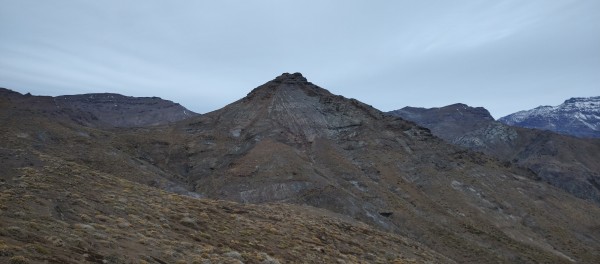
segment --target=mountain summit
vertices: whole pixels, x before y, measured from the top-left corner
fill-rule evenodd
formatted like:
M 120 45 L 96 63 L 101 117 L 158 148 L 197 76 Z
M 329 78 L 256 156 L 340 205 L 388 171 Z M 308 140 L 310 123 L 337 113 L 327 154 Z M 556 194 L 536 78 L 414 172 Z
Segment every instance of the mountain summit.
M 339 136 L 341 131 L 353 127 L 357 127 L 367 123 L 373 118 L 383 119 L 382 113 L 371 107 L 356 100 L 334 95 L 327 90 L 308 82 L 300 73 L 284 73 L 276 78 L 254 89 L 244 98 L 208 115 L 217 116 L 221 119 L 229 120 L 227 127 L 233 135 L 243 132 L 253 134 L 259 134 L 267 132 L 269 136 L 282 136 L 293 137 L 295 142 L 299 143 L 303 141 L 310 142 L 319 137 L 331 138 Z
M 556 106 L 542 106 L 529 110 L 522 111 L 497 119 L 502 123 L 515 126 L 553 131 L 558 133 L 580 137 L 587 137 L 600 138 L 600 96 L 595 97 L 581 98 L 573 98 L 566 100 L 563 104 Z
M 388 112 L 388 114 L 400 117 L 414 122 L 431 130 L 433 134 L 450 142 L 456 137 L 486 125 L 494 121 L 488 110 L 482 107 L 471 107 L 462 103 L 459 103 L 437 108 L 404 107 L 404 108 Z

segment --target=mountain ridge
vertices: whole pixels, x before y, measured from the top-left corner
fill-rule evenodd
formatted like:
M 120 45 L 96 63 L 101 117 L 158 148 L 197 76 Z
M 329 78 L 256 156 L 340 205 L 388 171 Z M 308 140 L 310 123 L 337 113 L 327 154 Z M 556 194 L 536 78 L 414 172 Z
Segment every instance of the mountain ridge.
M 596 183 L 600 180 L 600 168 L 595 160 L 600 158 L 600 141 L 596 139 L 584 139 L 540 130 L 509 126 L 497 121 L 493 121 L 490 116 L 485 117 L 474 115 L 458 115 L 451 111 L 452 115 L 447 115 L 448 109 L 456 108 L 456 104 L 446 107 L 423 109 L 407 107 L 387 113 L 408 119 L 431 129 L 434 134 L 450 143 L 499 158 L 508 164 L 511 163 L 531 169 L 543 180 L 548 182 L 581 198 L 600 203 L 600 189 Z M 479 111 L 472 107 L 466 107 L 472 111 Z
M 600 96 L 594 97 L 576 97 L 568 99 L 558 106 L 540 106 L 530 110 L 524 110 L 499 118 L 498 121 L 508 125 L 554 131 L 554 132 L 581 137 L 587 137 L 600 138 Z
M 114 93 L 95 93 L 75 95 L 69 95 L 50 97 L 52 96 L 33 96 L 29 94 L 23 94 L 4 88 L 0 88 L 0 95 L 6 100 L 29 105 L 31 110 L 39 111 L 45 115 L 61 116 L 65 119 L 77 122 L 85 126 L 109 128 L 110 127 L 123 127 L 150 126 L 163 125 L 199 115 L 189 110 L 177 103 L 157 97 L 138 97 L 126 96 Z
M 386 113 L 394 116 L 398 116 L 410 121 L 414 121 L 418 120 L 417 124 L 432 130 L 432 133 L 446 140 L 461 135 L 478 127 L 483 123 L 488 123 L 494 120 L 488 110 L 482 107 L 471 107 L 465 104 L 459 103 L 437 108 L 404 107 L 404 108 L 388 112 Z

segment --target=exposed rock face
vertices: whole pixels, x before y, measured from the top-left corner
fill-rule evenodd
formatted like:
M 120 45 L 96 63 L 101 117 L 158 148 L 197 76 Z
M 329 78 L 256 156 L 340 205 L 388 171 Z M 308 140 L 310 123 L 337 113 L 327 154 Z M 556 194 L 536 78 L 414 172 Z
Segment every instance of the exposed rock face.
M 542 131 L 509 126 L 492 120 L 490 115 L 464 114 L 448 114 L 460 111 L 468 113 L 483 113 L 482 109 L 456 104 L 444 107 L 427 109 L 409 107 L 388 113 L 417 123 L 430 129 L 437 136 L 451 143 L 500 158 L 502 160 L 526 167 L 535 172 L 541 179 L 569 192 L 578 197 L 600 203 L 600 185 L 594 184 L 600 181 L 600 154 L 600 140 L 594 139 L 579 139 Z
M 19 118 L 0 111 L 0 119 L 9 124 L 0 128 L 3 149 L 0 153 L 10 158 L 20 156 L 10 163 L 0 163 L 2 170 L 10 173 L 0 175 L 11 186 L 10 194 L 27 189 L 12 190 L 20 186 L 40 182 L 31 189 L 38 193 L 55 187 L 37 179 L 53 173 L 49 165 L 58 164 L 54 171 L 66 171 L 70 167 L 59 162 L 46 161 L 45 156 L 61 157 L 62 160 L 78 164 L 98 173 L 88 177 L 108 176 L 110 183 L 121 184 L 119 178 L 162 188 L 186 187 L 203 197 L 260 203 L 282 202 L 305 208 L 306 204 L 328 210 L 319 210 L 325 215 L 335 212 L 394 234 L 393 240 L 405 257 L 407 245 L 414 248 L 414 260 L 453 263 L 597 262 L 600 258 L 600 233 L 597 232 L 600 208 L 538 180 L 531 171 L 501 163 L 480 153 L 468 151 L 443 142 L 432 135 L 429 130 L 377 110 L 355 100 L 337 96 L 309 82 L 300 74 L 284 74 L 252 91 L 245 97 L 219 110 L 162 127 L 124 128 L 118 130 L 93 129 L 72 122 L 50 122 L 35 111 L 19 111 Z M 144 200 L 139 198 L 139 192 L 148 192 L 158 204 L 148 210 L 165 214 L 176 212 L 178 217 L 166 222 L 178 235 L 183 228 L 196 228 L 220 239 L 222 245 L 233 248 L 218 253 L 225 257 L 256 257 L 264 231 L 243 240 L 231 237 L 257 217 L 261 227 L 269 228 L 270 223 L 291 239 L 297 235 L 285 233 L 292 228 L 312 233 L 325 227 L 324 235 L 299 240 L 314 244 L 319 253 L 331 249 L 320 245 L 333 245 L 344 254 L 328 252 L 321 262 L 332 260 L 330 256 L 352 255 L 353 259 L 366 262 L 392 262 L 398 256 L 391 255 L 384 259 L 390 244 L 376 242 L 383 237 L 364 229 L 346 227 L 346 233 L 363 232 L 369 236 L 339 237 L 337 220 L 310 218 L 301 224 L 312 232 L 295 225 L 282 225 L 298 216 L 281 206 L 281 218 L 271 213 L 275 205 L 226 206 L 225 213 L 214 214 L 233 224 L 215 227 L 220 221 L 208 221 L 200 212 L 213 213 L 214 206 L 200 206 L 186 199 L 176 199 L 187 204 L 184 208 L 163 200 L 167 194 L 150 193 L 146 188 L 117 187 L 115 197 L 98 196 L 71 198 L 80 203 L 89 201 L 93 207 L 103 201 L 120 201 L 123 210 L 116 222 L 117 226 L 131 225 L 130 229 L 159 221 L 140 213 L 144 217 L 136 218 L 130 215 L 137 214 L 120 196 L 144 206 Z M 265 253 L 276 258 L 289 260 L 292 256 L 281 252 L 305 252 L 305 247 L 289 247 L 280 237 L 268 237 L 278 248 Z M 381 245 L 380 252 L 368 253 L 373 247 L 364 247 L 363 252 L 353 253 L 357 249 L 345 242 L 357 238 L 359 244 Z M 25 175 L 8 164 L 23 164 L 41 172 Z M 77 183 L 65 181 L 78 187 L 87 171 L 53 176 L 52 180 L 64 180 L 58 176 L 77 174 Z M 247 210 L 254 216 L 230 214 Z M 68 220 L 78 216 L 64 209 Z M 202 233 L 190 233 L 203 242 Z M 335 223 L 316 227 L 310 223 Z M 87 226 L 78 225 L 78 230 L 88 230 Z M 83 223 L 97 229 L 104 226 Z M 411 241 L 419 241 L 427 251 Z M 309 258 L 308 262 L 318 262 L 319 258 Z M 61 199 L 72 199 L 64 193 Z
M 176 103 L 156 97 L 132 97 L 109 93 L 103 93 L 76 95 L 61 96 L 55 97 L 23 95 L 19 93 L 5 89 L 0 88 L 0 96 L 5 100 L 9 100 L 16 104 L 21 104 L 28 105 L 30 110 L 36 110 L 46 115 L 59 116 L 86 126 L 111 128 L 109 127 L 137 127 L 163 125 L 199 115 Z
M 413 121 L 422 126 L 430 129 L 432 133 L 441 138 L 450 141 L 471 131 L 475 130 L 493 122 L 494 119 L 486 109 L 482 107 L 471 107 L 461 103 L 438 108 L 429 108 L 431 109 L 412 107 L 407 107 L 387 113 L 389 114 L 401 117 L 407 120 Z
M 586 138 L 600 138 L 600 96 L 585 98 L 573 98 L 566 100 L 563 104 L 556 106 L 541 106 L 534 109 L 521 111 L 498 119 L 498 121 L 508 125 L 546 130 L 568 135 Z

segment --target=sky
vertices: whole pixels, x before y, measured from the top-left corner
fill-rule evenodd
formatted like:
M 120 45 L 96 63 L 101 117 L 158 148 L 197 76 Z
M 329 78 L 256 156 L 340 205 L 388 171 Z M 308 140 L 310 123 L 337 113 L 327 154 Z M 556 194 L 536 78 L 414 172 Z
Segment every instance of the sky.
M 456 0 L 452 1 L 434 0 L 391 1 L 321 0 L 290 1 L 286 0 L 225 0 L 213 1 L 191 0 L 55 0 L 0 0 L 0 87 L 37 95 L 57 95 L 110 92 L 133 96 L 158 96 L 181 104 L 190 110 L 202 113 L 213 111 L 243 97 L 251 90 L 285 72 L 300 72 L 310 81 L 336 94 L 358 99 L 383 111 L 395 110 L 406 106 L 437 107 L 458 103 L 485 107 L 497 118 L 522 110 L 544 105 L 558 105 L 569 97 L 600 96 L 600 0 Z

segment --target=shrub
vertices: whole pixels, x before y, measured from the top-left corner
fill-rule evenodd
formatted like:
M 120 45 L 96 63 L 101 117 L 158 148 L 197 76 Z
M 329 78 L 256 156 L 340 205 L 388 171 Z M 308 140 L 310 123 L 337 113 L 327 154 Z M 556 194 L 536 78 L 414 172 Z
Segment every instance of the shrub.
M 15 256 L 11 258 L 10 257 L 9 263 L 12 264 L 26 264 L 30 262 L 24 257 L 22 256 Z

